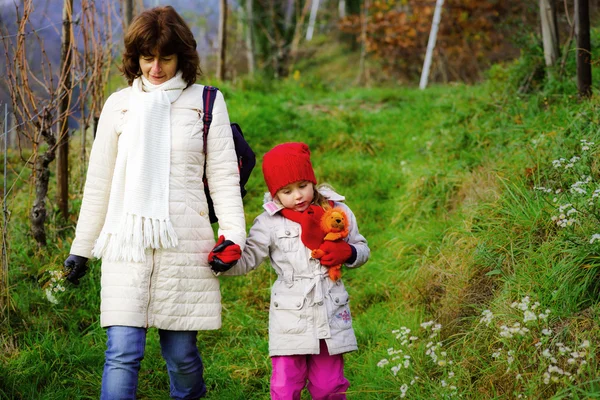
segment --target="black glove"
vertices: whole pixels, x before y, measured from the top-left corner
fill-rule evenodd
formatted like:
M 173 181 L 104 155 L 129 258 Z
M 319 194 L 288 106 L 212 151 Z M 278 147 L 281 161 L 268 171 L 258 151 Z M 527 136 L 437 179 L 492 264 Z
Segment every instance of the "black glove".
M 83 257 L 76 255 L 71 254 L 65 261 L 64 264 L 65 270 L 64 275 L 67 280 L 76 285 L 80 284 L 79 283 L 79 279 L 85 275 L 88 269 L 87 264 L 88 258 Z
M 229 240 L 225 240 L 224 236 L 220 236 L 215 246 L 208 256 L 208 261 L 213 271 L 218 273 L 227 271 L 235 265 L 241 256 L 241 251 L 240 246 Z

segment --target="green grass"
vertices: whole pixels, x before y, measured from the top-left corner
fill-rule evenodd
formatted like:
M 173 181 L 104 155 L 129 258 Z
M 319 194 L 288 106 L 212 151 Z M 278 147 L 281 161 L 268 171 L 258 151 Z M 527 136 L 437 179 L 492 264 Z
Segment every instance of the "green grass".
M 590 236 L 598 232 L 598 207 L 585 205 L 593 190 L 600 186 L 599 145 L 594 145 L 572 171 L 552 169 L 552 160 L 581 153 L 581 138 L 600 144 L 597 99 L 580 102 L 572 95 L 557 93 L 557 88 L 517 97 L 509 79 L 511 69 L 495 68 L 493 80 L 476 86 L 454 85 L 429 87 L 425 92 L 410 87 L 354 88 L 324 81 L 301 70 L 299 78 L 277 83 L 241 82 L 237 85 L 222 85 L 232 120 L 239 122 L 260 161 L 247 186 L 249 193 L 244 200 L 248 226 L 260 212 L 265 188 L 260 169 L 261 154 L 282 141 L 304 141 L 311 147 L 317 180 L 329 183 L 345 195 L 373 252 L 370 261 L 358 270 L 344 270 L 344 279 L 349 289 L 359 350 L 346 356 L 346 371 L 351 384 L 348 399 L 398 399 L 402 384 L 407 384 L 406 398 L 441 399 L 454 394 L 477 399 L 542 398 L 600 398 L 600 384 L 597 379 L 600 247 L 589 243 Z M 20 179 L 10 197 L 10 294 L 13 307 L 0 329 L 0 398 L 15 399 L 98 398 L 103 361 L 105 336 L 99 325 L 99 265 L 97 261 L 78 288 L 69 287 L 56 306 L 47 301 L 42 289 L 48 270 L 59 267 L 69 250 L 75 219 L 63 223 L 51 209 L 47 249 L 37 249 L 28 232 L 29 189 Z M 223 329 L 198 334 L 210 399 L 267 399 L 269 391 L 270 362 L 267 349 L 269 289 L 276 276 L 267 264 L 245 277 L 222 278 Z M 155 329 L 150 331 L 140 377 L 140 399 L 165 399 L 168 392 L 168 380 Z M 543 383 L 549 360 L 541 352 L 551 348 L 564 371 L 571 365 L 556 352 L 558 341 L 573 349 L 589 339 L 585 366 L 572 382 L 562 376 L 555 382 Z M 551 218 L 556 212 L 555 195 L 533 189 L 540 186 L 564 189 L 560 195 L 580 207 L 579 222 L 570 228 L 559 228 Z M 447 365 L 439 366 L 427 354 L 427 337 L 418 324 L 432 319 L 443 325 L 438 335 Z M 552 310 L 547 320 L 524 323 L 521 310 L 510 306 L 527 296 L 540 303 L 539 311 Z M 398 360 L 383 367 L 376 366 L 392 347 L 411 355 L 412 364 L 393 375 L 390 369 Z M 592 178 L 587 197 L 576 198 L 567 191 L 582 173 Z M 531 330 L 524 337 L 507 338 L 498 335 L 502 325 L 512 326 L 517 322 Z M 392 332 L 404 326 L 419 338 L 412 347 L 404 347 Z M 76 213 L 80 203 L 81 177 L 73 173 L 71 209 Z M 12 156 L 9 182 L 14 182 L 23 165 Z M 489 326 L 480 322 L 482 310 L 489 309 L 495 316 Z M 491 357 L 498 348 L 503 348 L 501 357 Z M 541 333 L 544 328 L 553 329 L 550 337 Z M 507 351 L 511 350 L 514 360 L 508 363 Z

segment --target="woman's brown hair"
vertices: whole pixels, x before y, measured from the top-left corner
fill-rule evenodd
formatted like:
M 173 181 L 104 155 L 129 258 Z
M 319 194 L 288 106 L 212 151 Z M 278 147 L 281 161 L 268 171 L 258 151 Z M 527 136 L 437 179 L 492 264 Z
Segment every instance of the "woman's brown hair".
M 139 57 L 151 55 L 156 56 L 164 56 L 176 54 L 178 58 L 178 70 L 182 71 L 182 78 L 189 86 L 195 83 L 197 75 L 201 75 L 199 56 L 196 50 L 196 42 L 190 28 L 172 6 L 156 7 L 143 12 L 133 20 L 124 38 L 125 49 L 123 55 L 123 62 L 121 70 L 129 85 L 142 74 L 139 63 Z

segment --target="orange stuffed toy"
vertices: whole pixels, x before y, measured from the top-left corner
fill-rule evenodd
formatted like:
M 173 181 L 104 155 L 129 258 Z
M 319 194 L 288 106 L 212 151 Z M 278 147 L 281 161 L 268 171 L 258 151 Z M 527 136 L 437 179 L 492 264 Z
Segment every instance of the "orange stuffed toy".
M 323 240 L 328 241 L 332 241 L 341 240 L 348 236 L 347 218 L 345 212 L 339 208 L 333 208 L 326 210 L 321 219 L 320 226 L 324 233 L 326 234 Z M 329 267 L 328 272 L 330 279 L 336 281 L 341 278 L 341 264 L 335 266 Z M 323 250 L 316 249 L 311 252 L 311 257 L 318 259 L 322 257 L 325 254 Z

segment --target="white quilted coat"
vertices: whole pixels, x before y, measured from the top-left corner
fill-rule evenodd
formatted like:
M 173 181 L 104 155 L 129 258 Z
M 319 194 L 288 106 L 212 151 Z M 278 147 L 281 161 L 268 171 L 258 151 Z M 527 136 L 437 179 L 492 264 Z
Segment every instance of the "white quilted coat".
M 207 261 L 208 254 L 215 244 L 214 233 L 209 221 L 207 204 L 202 180 L 204 167 L 202 120 L 202 85 L 192 85 L 183 91 L 181 95 L 171 106 L 171 161 L 169 181 L 169 214 L 179 241 L 177 248 L 146 250 L 146 261 L 141 263 L 103 261 L 101 283 L 101 323 L 103 327 L 117 325 L 140 327 L 154 327 L 170 330 L 201 330 L 218 329 L 221 325 L 221 300 L 219 282 L 212 272 Z M 102 111 L 90 158 L 83 200 L 71 253 L 88 258 L 101 231 L 105 220 L 115 162 L 119 147 L 119 138 L 128 116 L 127 104 L 132 88 L 127 88 L 111 95 L 107 100 Z M 245 222 L 239 186 L 239 175 L 229 119 L 223 96 L 219 91 L 213 110 L 213 119 L 207 141 L 207 177 L 219 222 L 219 234 L 243 247 L 245 242 Z
M 283 217 L 277 212 L 265 211 L 256 218 L 248 236 L 242 256 L 234 268 L 225 274 L 230 275 L 244 274 L 257 267 L 268 257 L 278 276 L 271 289 L 271 301 L 269 313 L 269 356 L 312 354 L 319 354 L 319 339 L 325 339 L 330 354 L 334 355 L 356 350 L 357 346 L 349 305 L 349 296 L 341 279 L 336 282 L 329 279 L 326 268 L 322 266 L 318 260 L 310 257 L 311 251 L 301 242 L 301 225 Z M 343 208 L 349 220 L 349 235 L 345 240 L 357 250 L 357 259 L 347 268 L 355 268 L 364 264 L 368 259 L 370 252 L 366 239 L 359 233 L 355 217 L 351 210 L 344 204 L 336 201 L 334 206 Z M 330 191 L 321 193 L 331 200 L 343 200 L 342 196 Z

